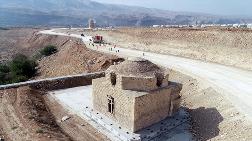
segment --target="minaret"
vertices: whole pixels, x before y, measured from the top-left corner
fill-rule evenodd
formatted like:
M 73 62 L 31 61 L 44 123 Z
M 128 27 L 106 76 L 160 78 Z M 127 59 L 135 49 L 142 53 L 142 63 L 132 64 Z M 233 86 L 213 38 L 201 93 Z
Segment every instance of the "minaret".
M 94 19 L 91 19 L 90 17 L 89 22 L 89 27 L 90 29 L 94 29 L 95 27 L 95 23 Z

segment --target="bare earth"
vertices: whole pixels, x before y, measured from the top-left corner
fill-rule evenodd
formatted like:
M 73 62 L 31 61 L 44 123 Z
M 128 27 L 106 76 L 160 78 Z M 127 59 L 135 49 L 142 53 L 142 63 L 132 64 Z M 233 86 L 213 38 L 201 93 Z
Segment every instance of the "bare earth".
M 194 79 L 190 76 L 184 74 L 173 70 L 171 70 L 169 74 L 170 74 L 169 79 L 171 81 L 183 84 L 183 88 L 181 92 L 183 100 L 183 106 L 188 108 L 192 117 L 193 128 L 193 132 L 195 136 L 196 140 L 204 141 L 209 140 L 215 141 L 222 140 L 234 141 L 241 140 L 248 141 L 252 140 L 252 123 L 246 119 L 244 115 L 237 110 L 230 101 L 229 101 L 223 96 L 218 92 L 211 87 L 206 85 L 200 80 Z
M 105 70 L 111 65 L 115 62 L 117 62 L 122 59 L 119 58 L 113 55 L 109 55 L 98 53 L 86 48 L 84 44 L 77 39 L 71 38 L 66 39 L 63 37 L 60 42 L 65 44 L 64 45 L 58 46 L 58 52 L 48 57 L 42 58 L 39 62 L 39 72 L 38 70 L 39 76 L 35 78 L 37 79 L 53 77 L 78 74 L 84 73 L 97 72 Z
M 97 130 L 84 120 L 78 116 L 68 111 L 53 98 L 52 99 L 50 95 L 45 95 L 47 96 L 44 96 L 46 102 L 50 110 L 55 117 L 58 124 L 63 130 L 71 136 L 73 140 L 80 141 L 104 141 L 109 140 L 107 137 L 99 133 Z M 61 118 L 66 115 L 70 117 L 70 119 L 64 122 L 61 122 Z
M 37 54 L 41 49 L 47 45 L 55 45 L 59 51 L 55 54 L 48 57 L 44 57 L 38 61 L 38 75 L 32 79 L 37 79 L 70 75 L 85 73 L 102 71 L 108 68 L 115 61 L 122 60 L 115 56 L 103 54 L 87 49 L 85 45 L 78 39 L 70 37 L 66 37 L 54 35 L 44 35 L 38 34 L 38 31 L 43 29 L 22 29 L 18 29 L 4 30 L 0 30 L 0 62 L 7 61 L 11 59 L 15 54 L 21 53 L 31 57 Z
M 27 48 L 30 46 L 28 45 L 29 39 L 39 30 L 33 29 L 23 29 L 17 28 L 19 29 L 5 30 L 0 30 L 0 62 L 5 61 L 7 61 L 13 57 L 13 55 L 14 55 L 21 52 L 27 54 L 28 54 L 29 50 Z
M 96 132 L 94 128 L 93 128 L 80 118 L 78 116 L 72 115 L 70 120 L 63 123 L 59 122 L 62 117 L 69 114 L 69 112 L 64 110 L 59 104 L 48 101 L 47 96 L 41 97 L 40 92 L 26 88 L 20 88 L 16 89 L 12 89 L 3 91 L 0 91 L 0 136 L 6 140 L 25 140 L 23 141 L 33 140 L 43 141 L 50 140 L 74 140 L 93 141 L 107 140 L 105 137 Z M 39 50 L 48 45 L 55 45 L 58 49 L 57 53 L 48 57 L 44 57 L 38 61 L 38 75 L 32 79 L 37 79 L 61 76 L 78 74 L 101 71 L 107 69 L 112 64 L 121 59 L 113 55 L 106 55 L 87 49 L 84 44 L 77 39 L 69 37 L 55 36 L 50 36 L 38 34 L 38 30 L 34 29 L 14 29 L 5 31 L 7 30 L 0 31 L 0 61 L 4 62 L 10 60 L 16 53 L 21 53 L 31 57 L 39 52 Z M 32 114 L 36 116 L 34 120 Z M 48 125 L 44 122 L 50 122 Z M 42 114 L 41 112 L 41 108 L 43 108 Z M 84 123 L 84 127 L 80 125 Z M 48 106 L 52 108 L 45 108 Z
M 128 48 L 153 52 L 172 55 L 180 56 L 204 61 L 213 62 L 226 65 L 235 66 L 240 68 L 252 70 L 252 30 L 226 29 L 181 29 L 159 28 L 120 28 L 112 30 L 104 31 L 95 31 L 71 30 L 71 31 L 64 29 L 65 30 L 60 29 L 55 31 L 57 32 L 72 33 L 79 34 L 83 33 L 87 35 L 103 35 L 107 41 L 116 45 L 119 47 Z
M 4 139 L 14 140 L 29 141 L 35 141 L 33 140 L 42 141 L 53 140 L 62 141 L 66 141 L 71 140 L 69 136 L 63 132 L 59 126 L 54 122 L 54 118 L 45 105 L 42 96 L 43 93 L 38 91 L 33 90 L 27 87 L 22 87 L 17 89 L 12 89 L 0 91 L 0 113 L 1 128 L 3 132 Z
M 127 48 L 134 48 L 140 50 L 144 50 L 166 54 L 170 54 L 228 65 L 235 66 L 240 68 L 252 70 L 252 52 L 251 31 L 209 29 L 205 30 L 169 29 L 133 29 L 126 28 L 112 31 L 84 32 L 89 35 L 100 34 L 104 35 L 106 40 L 116 44 L 117 46 Z M 7 140 L 91 140 L 107 140 L 107 138 L 96 132 L 94 128 L 75 115 L 63 109 L 49 97 L 45 96 L 43 97 L 31 95 L 38 92 L 25 87 L 23 88 L 0 91 L 0 137 L 3 136 Z M 213 85 L 208 85 L 208 81 L 217 82 L 217 80 L 213 79 L 206 80 L 203 78 L 185 74 L 171 69 L 170 74 L 170 80 L 183 84 L 183 89 L 181 93 L 183 97 L 183 106 L 187 107 L 190 112 L 192 117 L 193 127 L 192 132 L 194 133 L 197 140 L 229 140 L 233 141 L 242 140 L 252 140 L 252 123 L 248 121 L 244 114 L 240 113 L 232 102 L 224 95 L 219 91 L 213 88 Z M 78 39 L 53 35 L 45 35 L 37 34 L 39 30 L 33 29 L 17 29 L 9 31 L 0 31 L 0 50 L 0 60 L 4 61 L 10 59 L 12 55 L 21 52 L 31 56 L 37 53 L 39 49 L 48 44 L 52 44 L 58 46 L 59 52 L 49 57 L 42 58 L 39 62 L 39 74 L 35 79 L 89 72 L 104 70 L 114 62 L 118 60 L 117 56 L 103 54 L 87 49 L 83 43 Z M 243 78 L 236 81 L 240 84 L 249 84 L 251 77 L 246 77 L 247 82 L 243 76 L 251 76 L 244 72 L 231 77 L 236 77 Z M 67 31 L 61 29 L 56 31 L 80 34 L 84 30 L 77 30 Z M 71 116 L 70 120 L 62 123 L 59 121 L 63 116 L 67 115 Z M 239 86 L 227 81 L 232 86 L 236 86 L 238 91 Z M 229 73 L 224 73 L 223 76 L 229 75 Z M 44 108 L 50 105 L 50 109 Z M 236 72 L 230 71 L 231 74 Z M 225 80 L 229 78 L 223 77 Z M 160 62 L 161 64 L 166 62 Z
M 251 128 L 252 123 L 247 119 L 251 117 L 250 103 L 251 97 L 251 80 L 252 76 L 250 71 L 245 71 L 231 67 L 222 66 L 217 64 L 205 63 L 198 61 L 178 57 L 157 55 L 151 53 L 147 53 L 144 57 L 153 61 L 163 66 L 167 66 L 183 71 L 176 76 L 175 73 L 171 73 L 171 77 L 173 81 L 177 81 L 183 84 L 183 90 L 184 104 L 191 112 L 193 118 L 195 137 L 199 140 L 252 140 Z M 118 32 L 118 30 L 114 31 L 101 31 L 109 43 L 112 42 L 125 39 L 119 33 L 118 36 L 108 35 L 111 33 Z M 141 56 L 143 52 L 138 52 L 133 50 L 129 50 L 121 48 L 116 48 L 120 50 L 119 56 Z M 126 48 L 125 44 L 130 44 L 130 41 L 127 40 L 115 45 Z M 239 61 L 240 64 L 245 66 L 237 66 L 244 69 L 247 68 L 251 68 L 251 63 L 248 65 L 244 65 L 244 63 Z M 113 54 L 115 52 L 109 52 L 107 48 L 100 48 L 99 51 Z M 234 55 L 240 59 L 243 55 L 238 50 Z M 231 58 L 228 62 L 217 62 L 227 65 L 236 59 Z M 244 53 L 245 57 L 250 58 L 250 54 L 250 48 L 243 50 L 249 52 L 249 54 Z M 97 34 L 99 32 L 83 32 L 89 35 Z M 250 34 L 250 31 L 234 31 L 238 33 L 243 32 Z M 80 33 L 84 31 L 73 30 L 72 33 Z M 233 47 L 241 51 L 242 49 L 238 48 L 244 45 L 241 42 L 241 46 Z M 62 32 L 70 32 L 65 30 L 60 29 L 55 31 Z M 218 59 L 223 59 L 224 56 L 220 55 Z M 230 34 L 231 38 L 237 35 Z M 225 55 L 221 48 L 219 51 Z M 146 49 L 146 44 L 141 47 Z M 247 63 L 251 60 L 247 59 L 248 60 L 243 62 Z M 190 76 L 183 75 L 183 73 L 189 74 Z M 199 53 L 202 54 L 207 53 L 204 51 Z M 227 46 L 222 48 L 228 50 Z M 210 29 L 214 31 L 219 29 Z M 224 33 L 229 31 L 223 30 Z M 234 51 L 232 47 L 230 51 Z M 238 112 L 243 110 L 243 113 Z M 131 31 L 136 29 L 130 29 Z M 133 43 L 134 39 L 132 39 Z

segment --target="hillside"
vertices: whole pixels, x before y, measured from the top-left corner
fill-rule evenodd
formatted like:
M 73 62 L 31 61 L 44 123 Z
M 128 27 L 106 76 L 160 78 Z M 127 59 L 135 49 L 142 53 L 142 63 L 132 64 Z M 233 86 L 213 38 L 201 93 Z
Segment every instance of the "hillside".
M 232 17 L 218 16 L 198 13 L 176 12 L 164 10 L 146 8 L 140 7 L 120 5 L 107 4 L 99 3 L 94 1 L 86 0 L 45 0 L 41 1 L 37 0 L 31 0 L 23 1 L 13 0 L 5 1 L 1 0 L 0 3 L 0 26 L 64 26 L 68 25 L 81 26 L 79 25 L 85 26 L 89 18 L 95 18 L 99 26 L 106 26 L 110 25 L 115 26 L 150 26 L 156 24 L 181 24 L 210 23 L 218 23 L 222 24 L 227 23 L 242 23 L 251 21 L 251 19 L 238 18 Z
M 103 35 L 106 41 L 113 43 L 120 47 L 129 48 L 151 52 L 174 55 L 177 56 L 195 59 L 204 61 L 217 63 L 227 65 L 234 66 L 245 69 L 252 70 L 252 60 L 251 56 L 252 52 L 252 30 L 226 29 L 183 29 L 161 28 L 121 28 L 116 30 L 104 31 L 98 31 L 92 32 L 86 31 L 86 35 L 94 35 L 98 34 Z M 59 32 L 64 32 L 63 30 L 59 30 Z M 77 29 L 76 31 L 71 31 L 77 33 Z
M 33 79 L 37 79 L 53 77 L 86 73 L 102 71 L 108 68 L 112 63 L 122 60 L 117 57 L 112 55 L 105 55 L 97 52 L 91 51 L 85 47 L 85 45 L 77 39 L 69 37 L 55 36 L 49 36 L 45 35 L 37 34 L 39 29 L 26 29 L 18 28 L 20 29 L 0 30 L 0 62 L 7 62 L 11 60 L 16 54 L 21 53 L 31 57 L 35 56 L 41 49 L 48 45 L 54 45 L 58 48 L 58 52 L 48 57 L 44 57 L 38 60 L 38 69 L 37 76 Z

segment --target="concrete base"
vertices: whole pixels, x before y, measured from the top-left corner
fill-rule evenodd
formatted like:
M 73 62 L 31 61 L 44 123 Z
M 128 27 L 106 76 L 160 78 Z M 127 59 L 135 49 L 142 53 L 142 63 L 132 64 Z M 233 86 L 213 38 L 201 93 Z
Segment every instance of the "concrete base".
M 168 118 L 156 124 L 142 130 L 136 133 L 132 133 L 126 129 L 122 128 L 119 124 L 98 112 L 93 109 L 91 96 L 92 94 L 92 86 L 86 86 L 82 87 L 78 87 L 69 89 L 53 91 L 49 93 L 56 98 L 61 104 L 74 113 L 78 115 L 86 120 L 99 131 L 104 134 L 109 138 L 114 141 L 118 140 L 121 141 L 151 141 L 157 140 L 168 141 L 173 140 L 188 141 L 192 140 L 192 136 L 189 131 L 190 127 L 190 116 L 185 110 L 181 108 L 179 112 L 173 117 Z
M 160 139 L 165 140 L 169 140 L 173 138 L 175 139 L 176 141 L 178 137 L 180 141 L 187 141 L 191 140 L 192 136 L 189 132 L 190 126 L 190 120 L 189 115 L 184 109 L 180 109 L 180 110 L 174 117 L 170 117 L 160 122 L 142 130 L 138 132 L 134 133 L 132 133 L 126 129 L 122 128 L 119 124 L 110 119 L 98 112 L 88 107 L 85 108 L 84 113 L 88 117 L 93 120 L 98 124 L 102 126 L 119 138 L 120 140 L 125 141 L 147 141 Z

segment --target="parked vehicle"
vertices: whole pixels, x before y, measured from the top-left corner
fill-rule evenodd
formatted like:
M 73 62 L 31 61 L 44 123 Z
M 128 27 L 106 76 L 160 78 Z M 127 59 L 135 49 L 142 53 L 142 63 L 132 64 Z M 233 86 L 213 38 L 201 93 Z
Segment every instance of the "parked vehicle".
M 93 37 L 93 43 L 103 43 L 103 36 L 97 35 Z

